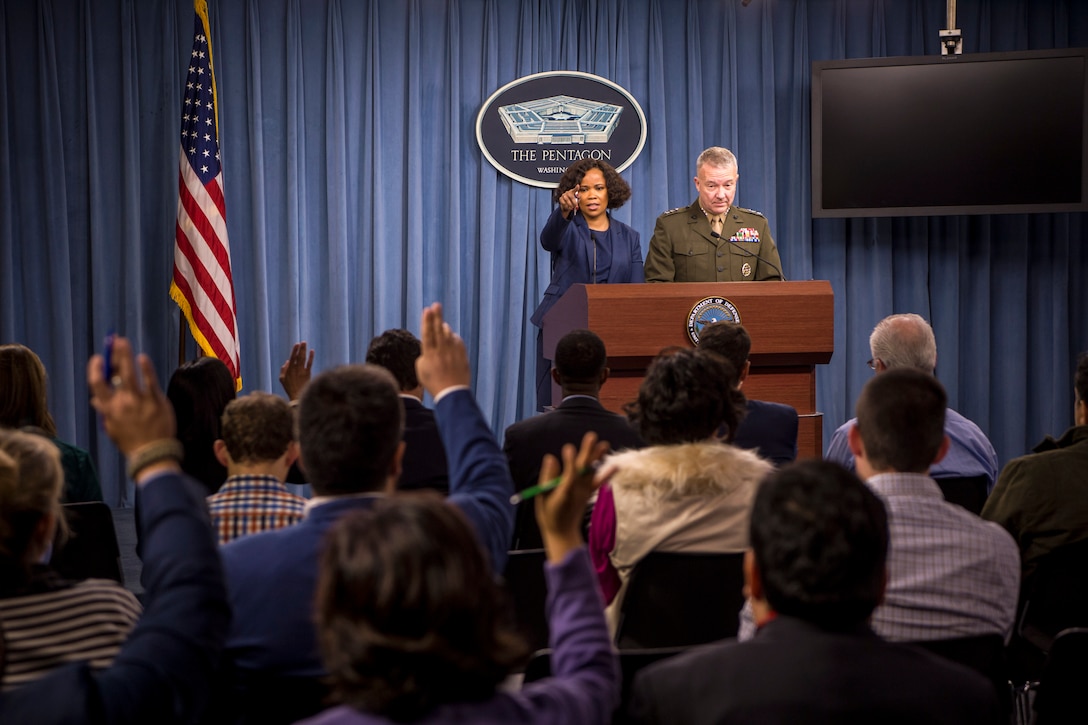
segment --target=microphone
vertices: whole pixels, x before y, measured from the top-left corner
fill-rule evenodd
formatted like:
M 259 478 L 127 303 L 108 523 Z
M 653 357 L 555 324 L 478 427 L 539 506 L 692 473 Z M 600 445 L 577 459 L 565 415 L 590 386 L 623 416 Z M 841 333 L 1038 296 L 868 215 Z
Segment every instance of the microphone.
M 786 281 L 785 275 L 780 268 L 759 255 L 747 249 L 741 244 L 735 240 L 723 238 L 717 231 L 711 231 L 711 236 L 719 240 L 723 240 L 737 247 L 747 256 L 754 257 L 779 273 L 783 281 Z
M 597 246 L 598 242 L 596 237 L 592 230 L 590 232 L 590 236 L 593 246 L 593 261 L 592 280 L 593 284 L 597 284 L 596 274 L 597 276 Z

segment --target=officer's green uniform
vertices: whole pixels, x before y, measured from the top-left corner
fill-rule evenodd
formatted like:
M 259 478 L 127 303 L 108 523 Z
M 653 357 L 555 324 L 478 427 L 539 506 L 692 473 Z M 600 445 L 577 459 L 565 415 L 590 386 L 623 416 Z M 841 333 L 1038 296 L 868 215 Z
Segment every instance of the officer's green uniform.
M 721 239 L 714 239 L 709 222 L 697 199 L 691 206 L 668 211 L 658 217 L 645 262 L 645 282 L 693 282 L 782 280 L 781 261 L 765 217 L 757 212 L 732 205 L 725 215 Z

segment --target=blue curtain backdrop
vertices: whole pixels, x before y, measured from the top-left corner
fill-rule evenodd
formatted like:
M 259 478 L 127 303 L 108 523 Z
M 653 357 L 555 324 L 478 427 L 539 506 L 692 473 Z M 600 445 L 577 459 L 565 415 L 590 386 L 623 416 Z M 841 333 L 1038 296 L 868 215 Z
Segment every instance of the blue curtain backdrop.
M 534 334 L 527 320 L 546 284 L 549 264 L 536 239 L 550 208 L 549 192 L 512 182 L 485 162 L 475 143 L 474 116 L 489 94 L 512 78 L 566 68 L 603 75 L 630 90 L 646 111 L 650 135 L 642 155 L 626 172 L 635 198 L 615 215 L 641 232 L 645 250 L 657 213 L 692 201 L 693 161 L 700 150 L 715 143 L 735 149 L 741 162 L 740 203 L 768 215 L 790 279 L 830 279 L 835 292 L 835 356 L 819 373 L 818 405 L 825 415 L 825 437 L 848 416 L 867 376 L 868 334 L 879 319 L 892 312 L 916 311 L 932 321 L 939 345 L 939 374 L 955 407 L 981 424 L 1005 461 L 1071 423 L 1073 355 L 1087 346 L 1085 214 L 822 220 L 810 219 L 809 68 L 813 60 L 939 53 L 938 30 L 945 26 L 944 0 L 727 0 L 209 0 L 220 102 L 222 150 L 245 389 L 278 390 L 277 370 L 295 340 L 305 339 L 317 350 L 317 369 L 363 358 L 368 339 L 389 326 L 417 327 L 421 307 L 439 299 L 471 350 L 477 396 L 496 431 L 531 412 Z M 177 363 L 178 313 L 167 295 L 172 260 L 182 86 L 192 41 L 193 10 L 186 0 L 0 0 L 0 341 L 20 341 L 39 352 L 51 374 L 50 403 L 62 437 L 95 451 L 110 504 L 129 500 L 122 469 L 87 405 L 84 363 L 110 327 L 129 336 L 153 358 L 164 381 Z M 1088 4 L 1075 0 L 959 0 L 965 53 L 1088 46 Z M 1031 138 L 1008 154 L 1031 153 Z

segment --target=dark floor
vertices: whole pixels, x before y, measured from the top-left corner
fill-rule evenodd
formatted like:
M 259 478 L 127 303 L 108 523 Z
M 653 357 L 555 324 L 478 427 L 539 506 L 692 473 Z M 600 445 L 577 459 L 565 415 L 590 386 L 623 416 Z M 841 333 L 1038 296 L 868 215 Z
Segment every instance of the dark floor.
M 133 508 L 114 508 L 112 510 L 115 527 L 121 554 L 121 559 L 126 588 L 138 594 L 144 592 L 140 580 L 142 569 L 142 563 L 136 555 L 136 528 Z

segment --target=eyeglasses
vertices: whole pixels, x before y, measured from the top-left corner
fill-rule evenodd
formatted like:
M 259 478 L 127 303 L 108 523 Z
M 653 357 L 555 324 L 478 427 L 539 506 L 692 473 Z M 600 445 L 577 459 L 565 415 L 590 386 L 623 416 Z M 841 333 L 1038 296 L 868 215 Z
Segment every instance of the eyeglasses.
M 878 358 L 871 358 L 866 363 L 868 367 L 872 370 L 877 370 L 877 364 L 881 360 Z

